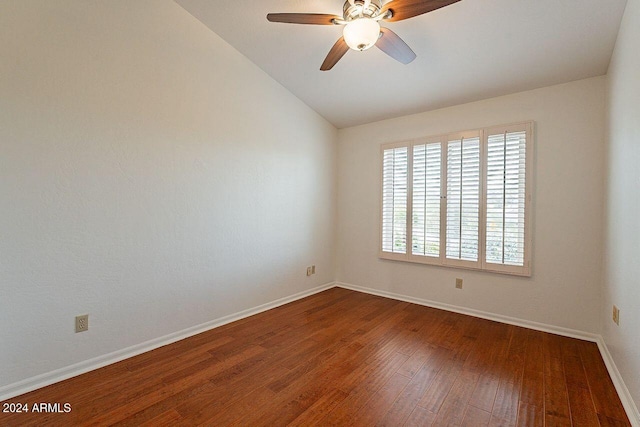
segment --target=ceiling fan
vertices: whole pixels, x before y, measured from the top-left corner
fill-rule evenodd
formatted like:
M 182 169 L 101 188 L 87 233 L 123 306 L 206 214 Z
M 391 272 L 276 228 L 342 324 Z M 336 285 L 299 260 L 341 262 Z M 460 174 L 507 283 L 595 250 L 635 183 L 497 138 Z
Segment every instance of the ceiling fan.
M 333 46 L 321 66 L 320 70 L 325 71 L 330 70 L 344 55 L 350 48 L 359 51 L 363 51 L 375 45 L 384 52 L 401 63 L 407 64 L 413 61 L 416 55 L 411 49 L 399 36 L 389 29 L 380 26 L 379 21 L 394 22 L 418 16 L 460 1 L 461 0 L 391 0 L 382 5 L 382 0 L 348 0 L 344 2 L 342 18 L 336 15 L 324 14 L 296 13 L 269 13 L 266 18 L 271 22 L 323 25 L 344 25 L 343 35 Z

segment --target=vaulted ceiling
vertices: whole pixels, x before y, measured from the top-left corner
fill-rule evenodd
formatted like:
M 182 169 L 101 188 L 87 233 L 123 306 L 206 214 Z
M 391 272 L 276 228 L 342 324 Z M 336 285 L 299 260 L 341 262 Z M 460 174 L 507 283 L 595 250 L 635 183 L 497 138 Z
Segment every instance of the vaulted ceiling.
M 338 128 L 342 128 L 409 114 L 605 74 L 612 54 L 626 0 L 464 0 L 433 12 L 403 21 L 382 24 L 399 34 L 418 56 L 408 66 L 395 61 L 375 47 L 363 52 L 349 51 L 331 71 L 322 72 L 318 69 L 331 47 L 342 34 L 342 27 L 269 23 L 265 14 L 273 12 L 322 13 L 342 15 L 342 0 L 175 0 L 180 5 Z

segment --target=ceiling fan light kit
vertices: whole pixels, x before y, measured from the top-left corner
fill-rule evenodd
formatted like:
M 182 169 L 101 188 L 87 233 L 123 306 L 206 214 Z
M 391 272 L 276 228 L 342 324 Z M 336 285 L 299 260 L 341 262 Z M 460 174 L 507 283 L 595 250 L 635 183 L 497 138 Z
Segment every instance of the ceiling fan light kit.
M 349 22 L 344 26 L 343 35 L 346 43 L 352 50 L 363 51 L 375 45 L 380 36 L 380 26 L 378 22 L 369 18 L 361 18 Z
M 343 35 L 334 45 L 325 59 L 320 69 L 324 71 L 330 70 L 350 48 L 357 51 L 364 51 L 375 45 L 388 55 L 402 63 L 407 64 L 413 61 L 416 55 L 406 43 L 396 34 L 388 28 L 381 27 L 379 21 L 385 21 L 394 22 L 418 16 L 460 1 L 461 0 L 390 0 L 383 5 L 381 0 L 346 0 L 343 6 L 343 18 L 336 15 L 295 13 L 269 13 L 266 18 L 271 22 L 322 25 L 344 25 Z

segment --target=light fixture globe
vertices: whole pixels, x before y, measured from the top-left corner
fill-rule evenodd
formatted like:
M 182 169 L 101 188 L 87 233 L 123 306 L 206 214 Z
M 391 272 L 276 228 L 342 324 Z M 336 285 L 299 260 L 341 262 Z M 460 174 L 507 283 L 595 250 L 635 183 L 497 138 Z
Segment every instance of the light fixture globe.
M 368 49 L 374 45 L 378 39 L 380 34 L 380 24 L 375 20 L 367 18 L 360 18 L 351 21 L 346 24 L 343 31 L 343 36 L 346 43 L 351 49 L 361 51 Z

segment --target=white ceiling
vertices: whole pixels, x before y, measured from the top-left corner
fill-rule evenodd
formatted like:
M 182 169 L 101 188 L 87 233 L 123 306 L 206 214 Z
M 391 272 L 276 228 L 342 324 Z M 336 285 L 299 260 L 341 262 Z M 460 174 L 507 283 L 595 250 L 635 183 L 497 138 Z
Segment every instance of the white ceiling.
M 382 24 L 397 33 L 417 53 L 417 59 L 407 66 L 397 62 L 376 48 L 363 52 L 349 51 L 331 71 L 322 72 L 318 69 L 331 47 L 341 35 L 342 27 L 269 23 L 265 15 L 270 12 L 326 13 L 341 15 L 343 0 L 175 0 L 184 8 L 338 128 L 342 128 L 492 97 L 605 74 L 612 54 L 626 0 L 464 0 L 439 10 L 400 22 Z

